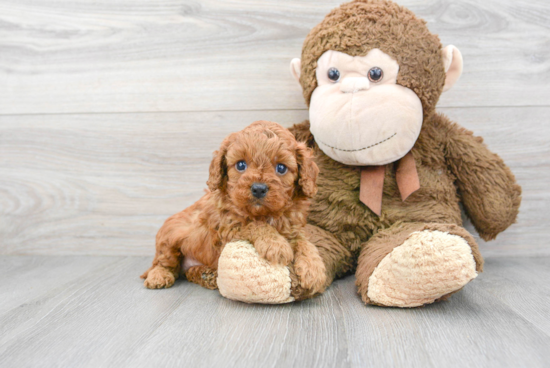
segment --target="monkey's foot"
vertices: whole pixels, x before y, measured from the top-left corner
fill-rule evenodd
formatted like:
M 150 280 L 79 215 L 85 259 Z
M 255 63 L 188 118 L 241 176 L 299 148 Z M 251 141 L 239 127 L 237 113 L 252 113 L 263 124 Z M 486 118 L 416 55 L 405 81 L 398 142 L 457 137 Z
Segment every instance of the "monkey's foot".
M 246 241 L 238 241 L 226 244 L 218 261 L 218 272 L 217 285 L 220 292 L 223 296 L 229 299 L 250 303 L 279 304 L 291 302 L 295 300 L 291 293 L 291 287 L 292 283 L 289 268 L 285 266 L 272 264 L 260 256 L 252 244 Z
M 399 245 L 395 246 L 381 259 L 367 279 L 364 279 L 366 267 L 358 266 L 357 283 L 362 299 L 368 304 L 399 307 L 415 307 L 420 306 L 444 299 L 461 289 L 481 272 L 481 263 L 477 265 L 473 253 L 473 246 L 477 247 L 471 236 L 467 234 L 468 241 L 462 236 L 445 231 L 424 229 L 420 231 L 414 231 Z M 455 226 L 456 233 L 466 230 Z

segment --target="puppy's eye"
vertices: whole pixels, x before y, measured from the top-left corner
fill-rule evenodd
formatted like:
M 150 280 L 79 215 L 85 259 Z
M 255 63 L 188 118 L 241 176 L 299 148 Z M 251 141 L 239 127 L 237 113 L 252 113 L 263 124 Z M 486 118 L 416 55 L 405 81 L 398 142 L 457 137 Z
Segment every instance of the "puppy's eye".
M 247 165 L 245 161 L 244 160 L 240 160 L 242 161 L 237 162 L 235 166 L 235 167 L 239 172 L 243 172 L 247 169 Z
M 283 175 L 287 173 L 288 169 L 284 164 L 277 164 L 276 168 L 276 172 L 281 175 Z
M 339 70 L 333 67 L 332 67 L 328 70 L 327 74 L 328 78 L 333 81 L 336 82 L 340 79 L 340 74 Z
M 381 81 L 383 77 L 383 70 L 378 67 L 372 67 L 368 72 L 368 79 L 372 82 L 376 82 L 374 83 Z

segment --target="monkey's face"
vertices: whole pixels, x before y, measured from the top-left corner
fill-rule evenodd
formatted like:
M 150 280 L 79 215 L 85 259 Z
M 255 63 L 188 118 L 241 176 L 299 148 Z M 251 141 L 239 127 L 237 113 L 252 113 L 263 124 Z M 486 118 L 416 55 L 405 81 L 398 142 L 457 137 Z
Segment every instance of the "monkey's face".
M 373 49 L 365 56 L 353 57 L 344 53 L 331 50 L 326 52 L 318 59 L 316 73 L 318 86 L 311 95 L 310 112 L 311 132 L 322 151 L 334 160 L 350 165 L 381 165 L 396 161 L 409 152 L 418 138 L 423 123 L 423 109 L 420 99 L 413 91 L 396 83 L 399 70 L 399 65 L 393 58 L 378 49 Z

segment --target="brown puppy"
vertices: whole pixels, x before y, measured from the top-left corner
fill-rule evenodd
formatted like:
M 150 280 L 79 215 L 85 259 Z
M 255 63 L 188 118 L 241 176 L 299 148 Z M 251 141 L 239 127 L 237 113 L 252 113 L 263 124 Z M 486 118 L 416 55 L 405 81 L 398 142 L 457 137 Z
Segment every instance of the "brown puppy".
M 302 286 L 313 291 L 322 291 L 326 282 L 326 270 L 316 247 L 305 238 L 304 228 L 306 224 L 309 200 L 317 191 L 316 181 L 318 169 L 312 158 L 312 151 L 301 142 L 297 142 L 288 130 L 273 122 L 257 121 L 240 132 L 234 133 L 225 139 L 210 165 L 210 176 L 207 183 L 210 190 L 197 202 L 183 211 L 169 218 L 160 229 L 156 238 L 156 254 L 151 268 L 142 275 L 145 287 L 153 289 L 172 286 L 182 267 L 188 280 L 211 289 L 217 288 L 216 273 L 219 257 L 225 244 L 235 240 L 249 240 L 261 256 L 275 264 L 289 265 L 294 259 L 294 268 Z

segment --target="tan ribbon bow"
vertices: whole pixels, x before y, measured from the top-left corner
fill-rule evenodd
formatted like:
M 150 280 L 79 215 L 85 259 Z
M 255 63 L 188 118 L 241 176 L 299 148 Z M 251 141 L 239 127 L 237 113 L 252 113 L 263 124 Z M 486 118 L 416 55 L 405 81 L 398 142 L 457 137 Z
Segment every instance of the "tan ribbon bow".
M 386 166 L 385 164 L 380 166 L 369 166 L 362 168 L 361 172 L 360 195 L 360 200 L 375 213 L 379 216 L 381 215 L 383 188 Z M 419 180 L 415 162 L 410 152 L 398 161 L 396 172 L 396 180 L 403 202 L 414 192 L 420 188 Z

